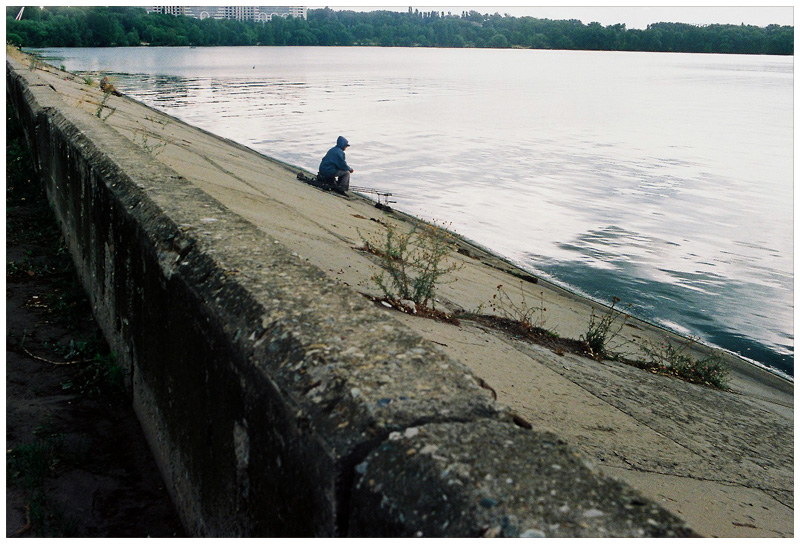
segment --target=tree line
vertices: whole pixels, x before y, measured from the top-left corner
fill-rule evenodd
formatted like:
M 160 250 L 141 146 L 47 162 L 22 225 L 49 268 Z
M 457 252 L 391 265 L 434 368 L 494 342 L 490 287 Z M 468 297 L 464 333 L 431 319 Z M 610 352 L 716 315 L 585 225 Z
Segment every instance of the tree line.
M 770 25 L 766 27 L 716 24 L 704 26 L 664 22 L 652 24 L 643 30 L 626 28 L 624 24 L 604 26 L 596 22 L 585 24 L 578 20 L 552 20 L 465 11 L 460 14 L 412 11 L 406 12 L 378 11 L 368 12 L 338 11 L 327 8 L 308 10 L 307 19 L 277 17 L 268 22 L 204 19 L 155 13 L 148 14 L 140 7 L 27 7 L 20 21 L 15 20 L 19 7 L 7 7 L 7 42 L 17 46 L 34 47 L 192 46 L 229 46 L 252 45 L 275 46 L 365 46 L 473 48 L 512 48 L 746 54 L 793 55 L 793 26 Z

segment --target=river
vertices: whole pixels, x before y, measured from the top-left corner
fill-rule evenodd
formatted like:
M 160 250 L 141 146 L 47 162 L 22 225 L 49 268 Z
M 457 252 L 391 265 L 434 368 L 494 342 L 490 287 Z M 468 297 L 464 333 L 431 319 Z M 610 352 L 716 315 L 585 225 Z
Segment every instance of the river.
M 423 218 L 452 223 L 452 229 L 556 284 L 608 304 L 615 295 L 638 317 L 741 355 L 784 376 L 793 377 L 793 57 L 570 51 L 406 48 L 226 47 L 214 48 L 39 49 L 51 63 L 71 71 L 109 75 L 122 92 L 180 119 L 315 173 L 321 157 L 341 133 L 352 142 L 346 157 L 355 170 L 351 184 L 395 193 L 393 206 Z

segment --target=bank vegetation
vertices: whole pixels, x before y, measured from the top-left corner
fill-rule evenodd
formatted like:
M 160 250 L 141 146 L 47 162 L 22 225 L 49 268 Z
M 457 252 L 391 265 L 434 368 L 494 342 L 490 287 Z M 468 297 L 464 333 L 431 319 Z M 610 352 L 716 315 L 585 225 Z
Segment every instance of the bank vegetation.
M 552 20 L 465 11 L 459 13 L 411 10 L 404 12 L 383 11 L 359 12 L 326 8 L 308 10 L 307 18 L 275 17 L 268 22 L 204 19 L 156 13 L 148 14 L 142 7 L 26 7 L 20 21 L 15 20 L 20 7 L 7 7 L 7 43 L 27 47 L 204 46 L 347 46 L 480 48 L 509 48 L 782 55 L 793 55 L 793 27 L 777 25 L 766 26 L 715 24 L 702 26 L 680 23 L 661 22 L 649 25 L 645 30 L 629 29 L 623 24 L 604 26 L 596 22 L 585 24 L 578 20 Z

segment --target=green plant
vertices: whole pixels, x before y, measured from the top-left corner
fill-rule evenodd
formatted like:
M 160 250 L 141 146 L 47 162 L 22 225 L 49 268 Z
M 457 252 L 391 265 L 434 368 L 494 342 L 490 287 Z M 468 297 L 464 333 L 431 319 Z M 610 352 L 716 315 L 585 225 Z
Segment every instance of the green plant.
M 667 340 L 657 345 L 651 342 L 645 343 L 642 347 L 647 359 L 643 362 L 644 368 L 660 374 L 676 376 L 688 382 L 720 388 L 725 388 L 728 380 L 729 368 L 718 354 L 713 353 L 708 357 L 696 359 L 689 354 L 689 349 L 694 342 L 691 338 L 687 343 L 677 348 Z
M 34 442 L 11 449 L 7 452 L 7 475 L 12 481 L 22 483 L 28 490 L 43 486 L 45 477 L 54 471 L 55 467 L 59 460 L 64 442 L 64 435 L 51 432 L 47 429 L 41 428 L 33 434 L 38 435 Z
M 87 86 L 94 86 L 96 82 L 92 76 L 88 75 L 83 75 L 82 78 L 84 82 Z
M 28 515 L 30 527 L 35 530 L 37 536 L 50 537 L 77 537 L 79 532 L 79 523 L 76 517 L 67 513 L 65 507 L 49 498 L 43 489 L 39 489 L 33 495 L 28 504 Z
M 112 115 L 116 112 L 116 109 L 106 105 L 107 102 L 111 96 L 111 92 L 106 92 L 95 113 L 96 117 L 101 119 L 101 120 L 105 121 Z M 102 117 L 102 113 L 105 108 L 107 108 L 111 111 L 104 117 Z
M 600 359 L 612 359 L 616 357 L 610 348 L 610 343 L 620 332 L 627 321 L 629 316 L 615 309 L 616 304 L 621 300 L 615 296 L 612 299 L 612 304 L 606 313 L 598 318 L 593 308 L 592 310 L 590 320 L 586 333 L 579 338 L 584 344 L 590 356 Z
M 380 265 L 383 271 L 370 277 L 389 300 L 411 300 L 416 304 L 425 307 L 430 303 L 435 308 L 435 294 L 437 286 L 444 276 L 461 268 L 458 263 L 445 264 L 444 260 L 454 246 L 454 236 L 443 227 L 435 223 L 431 224 L 416 222 L 408 233 L 399 232 L 395 226 L 384 224 L 386 230 L 384 239 L 367 239 L 362 235 L 364 249 L 380 258 Z
M 28 500 L 26 510 L 28 521 L 27 525 L 17 532 L 14 536 L 20 535 L 28 530 L 33 530 L 37 536 L 64 537 L 76 536 L 78 524 L 74 517 L 66 515 L 63 506 L 53 502 L 47 495 L 45 482 L 48 477 L 55 475 L 60 463 L 64 456 L 64 433 L 55 433 L 49 421 L 44 424 L 37 426 L 33 433 L 36 438 L 33 442 L 15 447 L 7 450 L 7 476 L 9 484 L 22 486 Z
M 35 53 L 29 53 L 29 71 L 33 71 L 40 67 L 42 61 L 39 55 Z
M 37 276 L 58 279 L 58 277 L 70 272 L 72 265 L 68 258 L 59 256 L 57 259 L 42 259 L 41 256 L 35 256 L 29 252 L 21 261 L 15 261 L 11 260 L 7 261 L 7 277 L 22 276 Z M 44 229 L 39 231 L 33 230 L 27 232 L 28 240 L 43 240 L 47 241 L 47 237 L 51 235 L 51 229 Z
M 65 349 L 69 350 L 63 357 L 68 360 L 73 359 L 87 363 L 73 379 L 66 381 L 61 384 L 63 390 L 75 392 L 83 396 L 96 397 L 106 394 L 124 393 L 124 370 L 117 363 L 113 353 L 101 353 L 98 342 L 94 341 L 88 342 L 79 342 L 71 341 L 68 347 L 62 347 L 62 354 Z
M 545 315 L 546 309 L 544 306 L 544 293 L 540 291 L 539 306 L 529 306 L 523 288 L 524 282 L 520 281 L 520 303 L 515 302 L 509 294 L 504 289 L 503 285 L 497 285 L 497 291 L 493 296 L 489 306 L 493 311 L 506 318 L 519 323 L 524 327 L 532 329 L 543 329 L 546 321 Z
M 143 127 L 135 131 L 133 141 L 140 145 L 149 153 L 156 156 L 162 152 L 168 143 L 157 136 L 150 134 L 147 129 L 147 128 Z M 156 140 L 154 141 L 149 138 L 152 136 Z

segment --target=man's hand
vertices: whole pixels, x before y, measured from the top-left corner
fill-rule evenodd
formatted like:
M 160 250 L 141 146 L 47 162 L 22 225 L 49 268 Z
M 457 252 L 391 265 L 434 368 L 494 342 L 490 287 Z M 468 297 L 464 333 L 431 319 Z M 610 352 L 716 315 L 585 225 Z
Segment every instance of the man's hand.
M 355 170 L 351 168 L 350 171 L 350 173 L 353 173 L 354 171 Z

